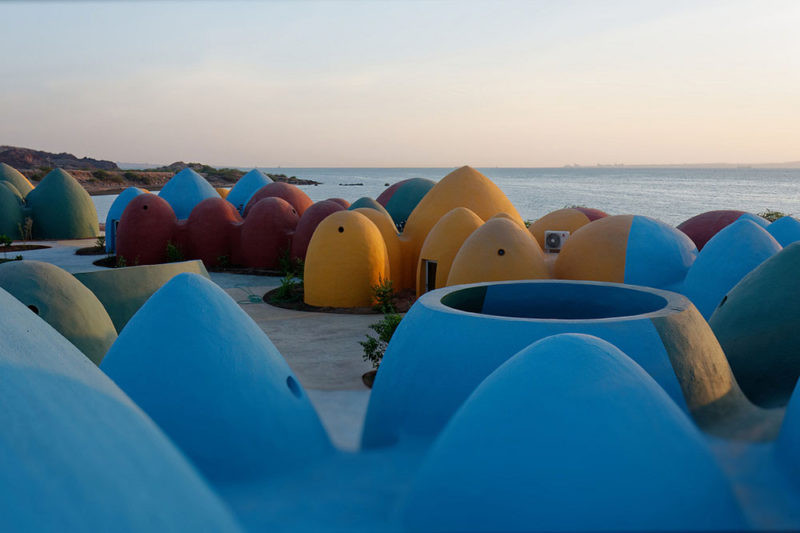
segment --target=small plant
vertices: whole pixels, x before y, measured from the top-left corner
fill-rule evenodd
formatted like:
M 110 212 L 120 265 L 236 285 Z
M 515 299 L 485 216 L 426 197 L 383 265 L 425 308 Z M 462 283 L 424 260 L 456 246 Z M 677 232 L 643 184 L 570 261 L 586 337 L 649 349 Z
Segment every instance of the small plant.
M 295 276 L 291 273 L 287 273 L 281 280 L 281 284 L 277 291 L 271 296 L 270 301 L 273 303 L 279 303 L 295 301 L 300 297 L 297 291 L 300 285 L 295 279 Z
M 13 240 L 6 235 L 4 234 L 0 234 L 0 245 L 2 245 L 4 249 L 4 258 L 7 258 L 7 252 L 13 241 Z
M 217 258 L 217 267 L 219 268 L 226 269 L 230 267 L 231 266 L 230 257 L 227 255 L 222 255 L 218 257 Z
M 530 227 L 533 222 L 531 219 L 525 219 L 524 222 L 524 224 L 526 228 L 530 228 Z
M 789 215 L 780 211 L 767 209 L 757 214 L 761 217 L 771 222 L 773 222 L 781 218 Z
M 33 219 L 29 217 L 26 217 L 23 223 L 19 223 L 17 224 L 20 235 L 23 242 L 27 244 L 27 241 L 32 240 L 32 235 Z
M 303 278 L 304 270 L 304 260 L 297 258 L 292 258 L 289 249 L 285 249 L 280 255 L 278 259 L 278 269 L 283 276 L 291 275 L 292 277 Z
M 16 261 L 21 261 L 23 260 L 23 256 L 21 255 L 16 255 L 14 259 Z
M 170 241 L 167 242 L 166 250 L 167 262 L 181 262 L 185 260 L 184 256 L 180 249 L 174 244 Z
M 379 283 L 371 287 L 373 293 L 375 304 L 373 308 L 375 310 L 385 314 L 395 314 L 397 311 L 394 305 L 394 293 L 392 281 L 387 279 L 380 279 Z
M 116 257 L 116 264 L 117 268 L 122 268 L 127 267 L 127 262 L 125 258 L 125 257 L 118 255 Z
M 372 364 L 374 369 L 378 369 L 386 349 L 402 318 L 399 314 L 393 313 L 385 315 L 381 321 L 370 325 L 369 328 L 377 333 L 377 338 L 366 334 L 367 340 L 358 342 L 364 349 L 363 360 L 368 361 Z
M 110 177 L 110 173 L 104 170 L 100 169 L 96 170 L 91 173 L 94 178 L 101 181 L 105 181 Z
M 95 243 L 95 247 L 105 249 L 105 236 L 98 236 Z

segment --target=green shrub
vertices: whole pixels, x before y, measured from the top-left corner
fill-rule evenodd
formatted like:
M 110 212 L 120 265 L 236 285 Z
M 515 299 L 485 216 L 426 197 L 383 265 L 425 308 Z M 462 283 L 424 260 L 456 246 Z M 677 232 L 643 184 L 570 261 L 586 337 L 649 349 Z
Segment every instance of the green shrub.
M 301 287 L 301 283 L 297 282 L 295 276 L 288 272 L 281 280 L 281 284 L 275 293 L 270 298 L 271 303 L 280 303 L 297 301 L 300 297 L 298 289 Z
M 18 230 L 21 238 L 25 244 L 27 241 L 32 240 L 32 234 L 33 220 L 31 217 L 27 217 L 24 219 L 24 223 L 18 223 Z
M 278 269 L 283 276 L 289 276 L 303 279 L 304 271 L 304 260 L 297 258 L 292 258 L 289 249 L 285 249 L 280 255 L 278 259 Z
M 371 287 L 373 293 L 375 304 L 373 308 L 377 311 L 386 314 L 392 314 L 397 312 L 393 301 L 394 297 L 394 293 L 392 281 L 381 279 L 378 284 Z
M 761 217 L 771 222 L 773 222 L 776 220 L 785 216 L 790 216 L 783 212 L 769 209 L 767 209 L 757 214 Z
M 105 236 L 98 236 L 95 243 L 95 247 L 105 249 Z
M 101 170 L 96 170 L 91 173 L 94 178 L 101 181 L 105 181 L 110 177 L 110 173 L 104 170 L 100 169 Z
M 174 244 L 170 241 L 168 241 L 166 248 L 167 262 L 181 262 L 185 260 L 184 256 L 181 250 Z
M 372 363 L 374 369 L 378 369 L 386 349 L 393 335 L 402 319 L 400 315 L 395 313 L 391 313 L 385 315 L 381 321 L 370 325 L 369 328 L 376 332 L 378 336 L 366 335 L 367 340 L 358 342 L 364 349 L 363 359 Z

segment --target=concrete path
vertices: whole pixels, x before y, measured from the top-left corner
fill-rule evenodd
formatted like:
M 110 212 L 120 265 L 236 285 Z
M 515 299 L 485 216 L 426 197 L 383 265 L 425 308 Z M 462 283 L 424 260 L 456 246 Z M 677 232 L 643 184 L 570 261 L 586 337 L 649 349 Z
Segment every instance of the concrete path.
M 362 348 L 358 342 L 365 339 L 365 335 L 373 332 L 367 327 L 380 319 L 380 315 L 358 315 L 302 312 L 283 309 L 264 303 L 262 298 L 265 293 L 280 285 L 280 278 L 222 273 L 210 273 L 211 279 L 228 293 L 271 339 L 306 389 L 334 443 L 342 449 L 351 450 L 357 449 L 370 392 L 361 381 L 361 375 L 371 369 L 371 365 L 362 360 Z M 42 261 L 52 263 L 72 273 L 91 271 L 104 269 L 91 264 L 104 256 L 75 256 L 76 249 L 95 245 L 95 239 L 68 241 L 38 241 L 34 243 L 52 246 L 48 249 L 22 252 L 24 259 Z

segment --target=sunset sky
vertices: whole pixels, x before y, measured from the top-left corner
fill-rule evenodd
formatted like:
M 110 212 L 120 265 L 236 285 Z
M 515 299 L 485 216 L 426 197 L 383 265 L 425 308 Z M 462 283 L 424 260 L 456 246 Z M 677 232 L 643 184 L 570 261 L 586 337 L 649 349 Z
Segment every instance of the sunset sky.
M 304 2 L 0 2 L 0 143 L 128 162 L 167 163 L 178 160 L 242 166 L 559 166 L 567 164 L 630 163 L 775 162 L 800 160 L 800 1 L 657 2 Z

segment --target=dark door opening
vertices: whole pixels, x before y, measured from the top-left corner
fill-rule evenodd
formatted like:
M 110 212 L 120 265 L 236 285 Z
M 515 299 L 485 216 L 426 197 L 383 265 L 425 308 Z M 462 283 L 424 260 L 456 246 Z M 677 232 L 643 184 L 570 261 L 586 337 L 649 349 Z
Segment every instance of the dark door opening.
M 435 261 L 424 260 L 425 262 L 425 270 L 426 274 L 425 283 L 425 292 L 427 292 L 436 289 L 436 280 L 437 262 Z

